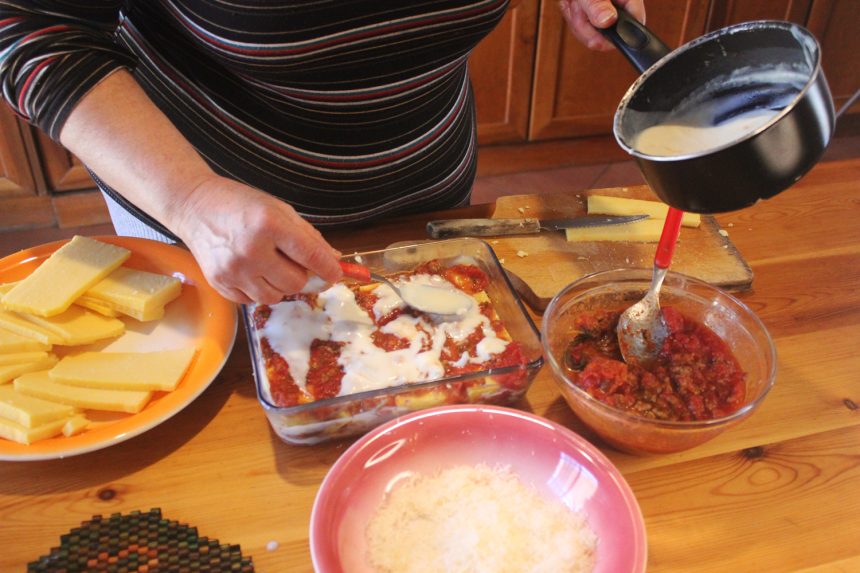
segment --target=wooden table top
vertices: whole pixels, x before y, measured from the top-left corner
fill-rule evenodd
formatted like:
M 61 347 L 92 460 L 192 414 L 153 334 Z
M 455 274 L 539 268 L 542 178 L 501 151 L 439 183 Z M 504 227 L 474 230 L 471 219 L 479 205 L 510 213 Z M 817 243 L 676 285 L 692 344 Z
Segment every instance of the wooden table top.
M 640 457 L 619 453 L 599 443 L 577 420 L 558 393 L 548 365 L 541 370 L 521 407 L 569 427 L 595 442 L 620 469 L 635 493 L 646 520 L 650 571 L 860 571 L 860 214 L 860 159 L 822 163 L 791 189 L 755 207 L 717 217 L 755 273 L 752 290 L 738 295 L 759 315 L 776 341 L 779 378 L 758 412 L 747 421 L 710 442 L 681 454 Z M 204 394 L 171 419 L 144 434 L 107 449 L 62 460 L 0 463 L 0 571 L 18 571 L 59 543 L 59 536 L 94 515 L 160 508 L 166 518 L 197 526 L 200 535 L 239 545 L 260 572 L 312 572 L 308 544 L 308 522 L 315 495 L 327 470 L 352 441 L 310 447 L 286 445 L 273 434 L 255 395 L 247 347 L 241 329 L 226 368 Z M 402 240 L 422 239 L 425 215 L 329 236 L 345 252 Z M 489 216 L 493 206 L 476 206 L 459 211 L 458 215 Z

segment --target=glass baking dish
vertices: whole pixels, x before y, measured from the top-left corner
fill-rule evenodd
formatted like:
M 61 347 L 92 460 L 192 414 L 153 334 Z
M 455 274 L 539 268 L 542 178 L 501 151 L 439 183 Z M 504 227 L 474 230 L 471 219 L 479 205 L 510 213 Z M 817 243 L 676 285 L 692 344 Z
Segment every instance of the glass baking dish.
M 271 399 L 259 333 L 255 325 L 254 314 L 255 305 L 245 305 L 243 309 L 258 398 L 273 429 L 281 439 L 290 444 L 314 444 L 336 439 L 359 435 L 392 418 L 413 411 L 446 404 L 469 403 L 511 404 L 523 396 L 543 364 L 542 348 L 538 331 L 508 279 L 491 247 L 485 241 L 469 238 L 399 245 L 386 249 L 352 254 L 342 257 L 346 262 L 357 262 L 369 267 L 372 272 L 384 275 L 411 270 L 421 263 L 436 259 L 446 267 L 458 264 L 474 264 L 488 275 L 489 283 L 486 292 L 512 339 L 521 345 L 524 364 L 484 370 L 427 381 L 366 391 L 285 407 L 277 406 Z

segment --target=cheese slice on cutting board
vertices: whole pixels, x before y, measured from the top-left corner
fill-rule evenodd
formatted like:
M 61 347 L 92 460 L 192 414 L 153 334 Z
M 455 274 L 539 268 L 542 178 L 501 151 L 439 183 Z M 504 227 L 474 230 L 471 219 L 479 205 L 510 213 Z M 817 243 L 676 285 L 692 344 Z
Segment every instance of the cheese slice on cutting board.
M 587 213 L 605 215 L 647 215 L 652 219 L 665 220 L 669 206 L 661 202 L 613 196 L 591 194 L 587 198 Z M 698 214 L 685 212 L 682 217 L 682 226 L 695 228 L 700 226 L 702 217 Z M 624 224 L 617 227 L 626 227 Z
M 61 419 L 66 420 L 77 413 L 76 409 L 72 406 L 26 395 L 16 391 L 12 385 L 0 386 L 0 418 L 14 422 L 28 428 L 33 428 L 55 420 Z
M 64 384 L 82 387 L 121 390 L 171 391 L 176 388 L 189 366 L 195 354 L 195 348 L 149 352 L 85 352 L 75 355 L 64 357 L 49 373 L 51 379 Z
M 127 249 L 86 237 L 76 235 L 73 239 L 58 249 L 31 274 L 19 282 L 2 297 L 3 306 L 7 309 L 46 317 L 58 314 L 69 308 L 78 297 L 113 271 L 129 258 L 131 252 Z
M 52 349 L 52 344 L 39 341 L 33 338 L 25 336 L 0 327 L 0 354 L 36 351 L 48 351 Z
M 13 383 L 15 390 L 28 395 L 73 406 L 79 408 L 134 413 L 141 411 L 151 398 L 152 391 L 111 390 L 77 387 L 55 382 L 45 371 L 27 373 L 16 378 Z
M 61 313 L 50 317 L 44 317 L 30 314 L 18 313 L 19 317 L 55 334 L 60 339 L 56 344 L 68 346 L 75 346 L 87 344 L 100 340 L 117 337 L 125 332 L 125 323 L 118 319 L 104 316 L 76 305 L 73 305 Z
M 628 223 L 613 225 L 565 229 L 567 241 L 616 241 L 639 242 L 658 242 L 665 222 L 657 219 L 643 219 Z
M 46 370 L 54 366 L 58 361 L 57 356 L 49 352 L 46 357 L 35 361 L 23 363 L 0 365 L 0 384 L 4 384 L 9 382 L 21 375 L 28 373 L 42 370 Z
M 78 304 L 102 304 L 114 310 L 143 321 L 158 319 L 164 314 L 164 306 L 180 295 L 182 284 L 178 278 L 124 267 L 120 267 L 87 291 L 77 300 Z

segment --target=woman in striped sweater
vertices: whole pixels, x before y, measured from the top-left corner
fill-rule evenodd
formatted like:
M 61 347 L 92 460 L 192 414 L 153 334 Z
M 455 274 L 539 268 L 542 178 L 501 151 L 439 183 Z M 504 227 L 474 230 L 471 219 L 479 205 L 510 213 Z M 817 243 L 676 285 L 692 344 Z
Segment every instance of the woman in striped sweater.
M 451 207 L 467 203 L 476 168 L 475 115 L 467 64 L 468 53 L 502 18 L 509 0 L 60 0 L 0 1 L 0 79 L 4 98 L 19 115 L 42 129 L 83 161 L 104 193 L 118 233 L 182 242 L 191 250 L 211 285 L 234 302 L 274 302 L 302 288 L 310 271 L 331 282 L 341 277 L 336 254 L 316 228 L 354 223 L 394 214 Z M 609 0 L 563 0 L 559 3 L 574 35 L 594 49 L 610 48 L 591 24 L 604 27 L 615 19 Z M 642 0 L 615 0 L 643 20 Z

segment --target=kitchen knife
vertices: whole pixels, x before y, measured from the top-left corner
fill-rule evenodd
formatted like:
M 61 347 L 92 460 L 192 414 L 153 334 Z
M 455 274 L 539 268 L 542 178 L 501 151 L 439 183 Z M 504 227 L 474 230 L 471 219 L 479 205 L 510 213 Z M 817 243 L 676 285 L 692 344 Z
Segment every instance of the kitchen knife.
M 639 220 L 648 218 L 648 214 L 627 216 L 584 216 L 571 218 L 549 219 L 528 218 L 470 219 L 458 219 L 436 220 L 428 222 L 426 228 L 429 236 L 436 239 L 453 237 L 470 236 L 489 236 L 531 234 L 538 233 L 542 230 L 558 231 L 570 228 L 600 226 L 624 224 Z

